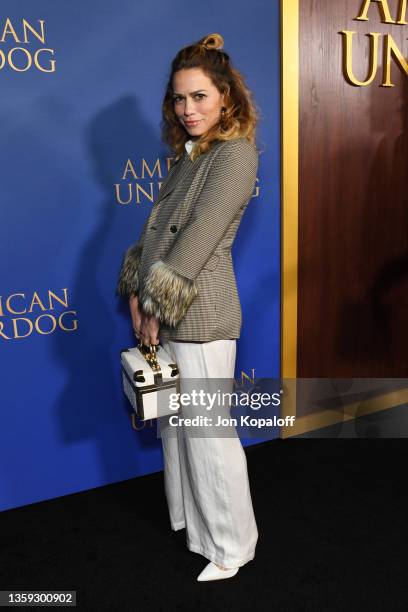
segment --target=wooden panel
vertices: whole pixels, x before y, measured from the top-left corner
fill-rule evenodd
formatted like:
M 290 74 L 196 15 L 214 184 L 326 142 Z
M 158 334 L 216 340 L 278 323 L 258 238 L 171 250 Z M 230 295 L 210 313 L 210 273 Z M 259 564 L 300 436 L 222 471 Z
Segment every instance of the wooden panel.
M 377 3 L 372 3 L 368 22 L 355 21 L 362 3 L 349 0 L 300 0 L 299 212 L 297 377 L 405 377 L 408 373 L 408 172 L 408 78 L 393 62 L 392 71 L 395 88 L 381 87 L 382 65 L 373 84 L 365 87 L 354 87 L 344 79 L 342 68 L 342 30 L 356 30 L 353 58 L 355 74 L 364 81 L 368 70 L 368 32 L 380 32 L 380 64 L 384 34 L 391 34 L 404 55 L 408 57 L 408 26 L 381 24 Z M 392 16 L 397 14 L 397 0 L 389 0 Z

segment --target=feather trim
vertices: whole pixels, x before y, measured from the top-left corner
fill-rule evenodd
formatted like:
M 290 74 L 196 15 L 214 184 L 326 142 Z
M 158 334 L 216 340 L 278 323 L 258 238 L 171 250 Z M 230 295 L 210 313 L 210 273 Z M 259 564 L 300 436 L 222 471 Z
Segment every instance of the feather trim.
M 137 244 L 130 246 L 125 253 L 122 263 L 118 279 L 116 290 L 116 294 L 123 297 L 128 297 L 133 293 L 137 293 L 139 286 L 139 280 L 138 269 L 141 257 L 142 247 L 137 242 Z
M 143 310 L 148 314 L 154 315 L 161 321 L 170 326 L 175 326 L 185 315 L 190 305 L 198 294 L 198 290 L 195 281 L 182 276 L 169 267 L 165 262 L 159 260 L 152 265 L 140 290 L 139 297 L 139 301 Z

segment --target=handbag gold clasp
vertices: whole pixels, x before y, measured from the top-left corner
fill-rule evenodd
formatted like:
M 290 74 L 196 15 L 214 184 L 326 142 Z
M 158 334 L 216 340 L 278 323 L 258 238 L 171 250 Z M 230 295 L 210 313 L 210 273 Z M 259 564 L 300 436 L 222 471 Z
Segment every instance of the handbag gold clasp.
M 138 347 L 141 352 L 152 369 L 157 372 L 160 372 L 161 370 L 159 363 L 157 361 L 157 354 L 155 345 L 149 344 L 149 348 L 140 341 Z

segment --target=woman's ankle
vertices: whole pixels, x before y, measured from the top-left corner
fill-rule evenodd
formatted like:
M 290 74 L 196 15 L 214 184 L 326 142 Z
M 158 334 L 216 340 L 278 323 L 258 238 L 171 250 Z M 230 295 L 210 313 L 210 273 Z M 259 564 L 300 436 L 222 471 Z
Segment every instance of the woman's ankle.
M 218 568 L 222 570 L 227 571 L 231 569 L 236 569 L 234 568 L 226 568 L 217 564 L 216 564 Z

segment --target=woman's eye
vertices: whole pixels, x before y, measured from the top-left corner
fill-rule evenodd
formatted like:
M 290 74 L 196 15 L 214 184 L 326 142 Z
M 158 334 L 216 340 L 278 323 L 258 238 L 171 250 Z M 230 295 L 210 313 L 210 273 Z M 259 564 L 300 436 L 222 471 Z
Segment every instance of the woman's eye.
M 207 96 L 204 94 L 197 94 L 193 97 L 200 99 L 198 100 L 201 100 Z M 182 100 L 182 98 L 178 96 L 175 96 L 173 99 L 175 103 L 177 103 Z

